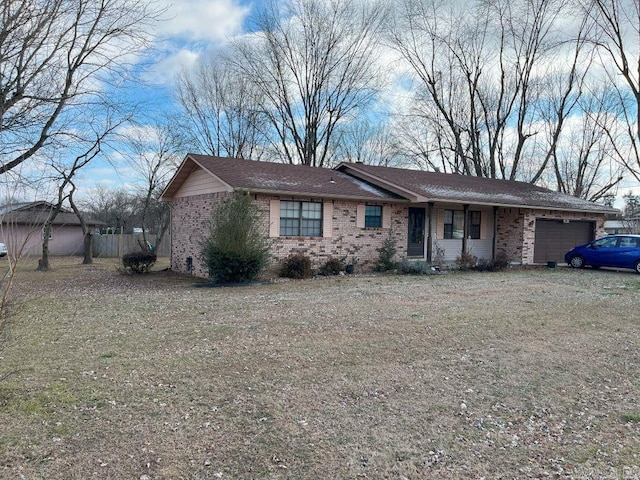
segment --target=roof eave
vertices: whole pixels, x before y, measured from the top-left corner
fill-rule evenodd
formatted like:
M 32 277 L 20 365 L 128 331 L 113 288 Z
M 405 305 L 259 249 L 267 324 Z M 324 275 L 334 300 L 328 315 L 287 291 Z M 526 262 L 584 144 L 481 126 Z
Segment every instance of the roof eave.
M 303 197 L 310 197 L 332 199 L 359 200 L 364 201 L 375 201 L 397 203 L 409 203 L 409 200 L 402 198 L 390 198 L 370 196 L 360 195 L 330 194 L 326 193 L 290 191 L 273 189 L 264 189 L 245 187 L 237 187 L 238 190 L 244 190 L 253 194 L 280 195 Z
M 460 199 L 442 198 L 431 198 L 423 197 L 422 203 L 439 203 L 462 204 L 506 208 L 516 208 L 540 210 L 567 211 L 585 213 L 597 213 L 602 214 L 615 213 L 617 209 L 612 209 L 605 207 L 602 209 L 592 209 L 563 206 L 550 206 L 530 204 L 504 203 L 477 201 L 465 201 Z

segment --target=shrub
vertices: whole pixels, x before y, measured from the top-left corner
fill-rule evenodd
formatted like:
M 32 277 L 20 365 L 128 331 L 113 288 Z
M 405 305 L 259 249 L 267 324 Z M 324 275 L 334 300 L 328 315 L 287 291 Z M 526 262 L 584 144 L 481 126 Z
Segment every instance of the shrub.
M 147 273 L 156 261 L 158 256 L 154 252 L 148 251 L 139 251 L 137 252 L 128 253 L 122 256 L 122 263 L 125 271 L 133 273 L 142 274 Z
M 283 263 L 280 275 L 286 278 L 300 279 L 309 278 L 313 275 L 310 258 L 302 254 L 294 254 L 287 258 Z
M 382 272 L 395 269 L 398 266 L 394 258 L 397 252 L 396 241 L 391 232 L 390 232 L 387 238 L 382 243 L 381 247 L 376 249 L 379 254 L 378 262 L 375 267 L 375 271 Z
M 506 254 L 502 252 L 496 254 L 494 261 L 493 259 L 494 271 L 500 271 L 504 270 L 508 267 L 509 263 L 508 258 Z
M 345 264 L 343 260 L 335 258 L 329 258 L 326 263 L 321 266 L 318 272 L 321 275 L 329 276 L 333 275 L 337 275 L 345 270 Z
M 458 269 L 464 271 L 473 269 L 478 264 L 478 260 L 475 256 L 468 252 L 462 252 L 461 255 L 456 258 L 455 262 Z
M 257 209 L 247 192 L 236 191 L 233 195 L 224 200 L 214 212 L 209 236 L 203 243 L 201 252 L 203 261 L 208 268 L 210 277 L 221 283 L 245 283 L 255 280 L 267 263 L 269 250 L 265 232 L 262 231 Z
M 494 260 L 478 260 L 476 265 L 475 265 L 474 269 L 480 271 L 484 271 L 497 272 L 506 269 L 508 265 L 508 261 L 506 255 L 502 254 L 498 254 Z
M 407 259 L 403 259 L 398 265 L 398 269 L 399 273 L 407 275 L 423 275 L 432 273 L 431 266 L 427 262 L 423 261 L 408 261 Z

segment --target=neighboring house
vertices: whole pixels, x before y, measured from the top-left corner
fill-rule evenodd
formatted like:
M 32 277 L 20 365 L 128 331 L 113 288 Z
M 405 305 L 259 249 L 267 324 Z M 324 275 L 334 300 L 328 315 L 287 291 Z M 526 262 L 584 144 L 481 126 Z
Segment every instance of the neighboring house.
M 26 203 L 16 203 L 0 207 L 0 242 L 5 243 L 10 253 L 21 251 L 23 255 L 38 255 L 42 254 L 43 227 L 53 206 L 50 202 L 37 201 Z M 49 242 L 49 254 L 54 255 L 80 255 L 84 254 L 83 234 L 80 222 L 74 212 L 63 208 L 57 215 L 52 225 Z M 87 225 L 94 231 L 105 223 L 86 218 Z
M 163 193 L 162 199 L 171 205 L 172 270 L 208 276 L 200 260 L 201 243 L 208 233 L 211 217 L 216 205 L 236 189 L 250 192 L 259 210 L 265 232 L 271 238 L 271 253 L 275 261 L 281 261 L 291 254 L 300 252 L 310 256 L 317 267 L 332 257 L 358 260 L 358 268 L 371 269 L 379 257 L 378 249 L 389 236 L 395 240 L 399 258 L 452 262 L 465 251 L 481 259 L 492 259 L 502 253 L 511 263 L 528 264 L 562 261 L 564 253 L 574 246 L 604 235 L 605 214 L 618 212 L 611 208 L 521 182 L 348 163 L 329 169 L 188 154 Z
M 604 229 L 606 233 L 610 235 L 615 234 L 636 234 L 640 233 L 640 218 L 636 217 L 630 218 L 621 218 L 609 219 L 605 221 Z

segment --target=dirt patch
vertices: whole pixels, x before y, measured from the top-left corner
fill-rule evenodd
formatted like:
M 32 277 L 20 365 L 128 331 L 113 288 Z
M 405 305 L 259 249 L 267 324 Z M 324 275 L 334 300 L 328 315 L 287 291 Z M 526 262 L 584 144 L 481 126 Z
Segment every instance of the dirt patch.
M 162 271 L 145 276 L 121 276 L 108 261 L 86 267 L 59 259 L 52 272 L 38 275 L 25 267 L 17 282 L 10 325 L 0 356 L 0 377 L 11 373 L 0 385 L 0 476 L 11 478 L 287 478 L 637 478 L 640 474 L 640 363 L 638 323 L 640 275 L 607 271 L 557 269 L 422 276 L 359 276 L 283 282 L 240 288 L 208 289 L 192 287 L 193 278 Z

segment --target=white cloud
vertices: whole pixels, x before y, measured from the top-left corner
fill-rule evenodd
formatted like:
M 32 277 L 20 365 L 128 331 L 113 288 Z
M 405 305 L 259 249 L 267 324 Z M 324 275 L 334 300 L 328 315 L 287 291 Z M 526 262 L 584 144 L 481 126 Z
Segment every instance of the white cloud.
M 240 5 L 238 0 L 185 0 L 175 1 L 163 0 L 167 5 L 167 20 L 159 26 L 159 35 L 166 37 L 177 37 L 191 41 L 203 40 L 207 41 L 220 42 L 241 31 L 243 22 L 250 11 L 249 7 Z
M 200 53 L 189 49 L 183 48 L 164 55 L 156 61 L 150 71 L 150 75 L 154 83 L 159 84 L 172 85 L 178 74 L 184 70 L 188 70 L 195 65 L 200 57 Z

